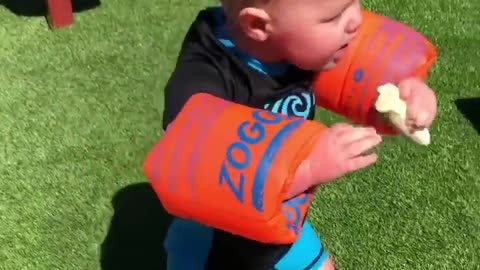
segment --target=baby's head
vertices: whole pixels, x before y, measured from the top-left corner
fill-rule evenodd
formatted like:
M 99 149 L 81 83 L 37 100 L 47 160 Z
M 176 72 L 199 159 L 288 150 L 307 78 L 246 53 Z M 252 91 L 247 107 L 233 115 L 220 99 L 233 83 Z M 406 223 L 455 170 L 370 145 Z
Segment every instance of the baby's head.
M 236 29 L 237 37 L 242 47 L 260 59 L 268 62 L 285 61 L 305 70 L 324 70 L 333 68 L 344 53 L 346 47 L 356 34 L 362 20 L 360 0 L 221 0 L 223 6 L 231 25 Z

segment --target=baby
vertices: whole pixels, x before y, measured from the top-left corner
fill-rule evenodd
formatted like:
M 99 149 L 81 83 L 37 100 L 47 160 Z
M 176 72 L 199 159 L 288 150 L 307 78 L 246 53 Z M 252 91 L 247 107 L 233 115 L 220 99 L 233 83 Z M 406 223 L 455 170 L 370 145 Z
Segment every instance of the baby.
M 176 67 L 165 89 L 164 130 L 174 120 L 191 96 L 201 92 L 232 102 L 251 107 L 313 120 L 316 102 L 312 89 L 312 81 L 314 73 L 334 68 L 344 54 L 362 22 L 361 4 L 359 0 L 223 0 L 221 7 L 208 8 L 200 12 L 189 30 L 182 46 Z M 334 270 L 334 263 L 307 219 L 303 222 L 301 234 L 296 242 L 291 244 L 275 244 L 263 243 L 200 224 L 193 221 L 176 218 L 171 225 L 165 241 L 168 258 L 168 270 L 221 269 L 276 269 L 280 270 L 313 269 Z M 311 188 L 336 179 L 343 175 L 369 166 L 377 160 L 377 155 L 369 151 L 381 143 L 382 139 L 377 125 L 381 121 L 376 121 L 369 127 L 357 127 L 342 123 L 334 125 L 321 135 L 309 158 L 301 164 L 285 199 L 293 198 Z M 411 127 L 420 129 L 430 126 L 436 115 L 436 98 L 434 92 L 419 78 L 407 78 L 398 84 L 401 96 L 408 104 L 408 121 Z

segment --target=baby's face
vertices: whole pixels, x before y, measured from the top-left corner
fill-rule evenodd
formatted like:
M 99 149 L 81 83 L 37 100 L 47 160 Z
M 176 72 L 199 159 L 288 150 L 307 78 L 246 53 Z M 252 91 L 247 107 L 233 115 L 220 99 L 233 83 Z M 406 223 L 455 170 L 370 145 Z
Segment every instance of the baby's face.
M 283 57 L 286 60 L 302 69 L 311 70 L 325 70 L 334 68 L 345 52 L 348 45 L 355 36 L 362 21 L 361 7 L 360 0 L 277 0 L 271 9 L 272 25 L 272 31 L 270 35 L 270 42 Z

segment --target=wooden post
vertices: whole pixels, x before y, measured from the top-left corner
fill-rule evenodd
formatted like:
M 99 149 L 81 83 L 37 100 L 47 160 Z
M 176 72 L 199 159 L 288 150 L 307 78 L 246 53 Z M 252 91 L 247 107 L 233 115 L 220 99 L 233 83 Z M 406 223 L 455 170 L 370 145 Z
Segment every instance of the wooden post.
M 72 4 L 71 0 L 47 0 L 48 12 L 48 22 L 52 28 L 59 28 L 66 27 L 72 24 L 74 20 Z

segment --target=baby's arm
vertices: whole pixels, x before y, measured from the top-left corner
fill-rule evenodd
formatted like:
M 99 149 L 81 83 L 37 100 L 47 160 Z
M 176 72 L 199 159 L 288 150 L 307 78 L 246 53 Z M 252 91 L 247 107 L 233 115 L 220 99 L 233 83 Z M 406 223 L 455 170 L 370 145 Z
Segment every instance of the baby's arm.
M 292 194 L 288 194 L 293 183 L 302 180 L 295 176 L 297 169 L 312 149 L 317 136 L 327 128 L 319 123 L 272 113 L 265 110 L 254 109 L 231 102 L 233 96 L 226 91 L 222 78 L 214 66 L 205 61 L 192 61 L 185 69 L 185 62 L 177 68 L 167 85 L 165 95 L 164 128 L 169 128 L 149 154 L 144 164 L 144 170 L 165 209 L 175 216 L 188 219 L 259 242 L 277 244 L 293 243 L 299 235 L 304 218 L 313 197 L 313 191 L 308 180 L 303 180 L 307 184 Z M 300 210 L 293 213 L 286 213 L 291 207 Z
M 398 83 L 403 79 L 410 77 L 418 77 L 426 80 L 430 69 L 437 59 L 437 49 L 425 36 L 408 26 L 392 19 L 364 10 L 364 21 L 355 38 L 349 46 L 346 54 L 334 69 L 325 71 L 318 74 L 314 81 L 314 87 L 319 106 L 345 116 L 358 124 L 372 126 L 376 128 L 379 133 L 396 135 L 401 134 L 380 116 L 374 105 L 378 97 L 377 87 L 386 83 Z M 390 40 L 396 42 L 384 42 Z
M 203 93 L 192 95 L 160 140 L 149 153 L 144 164 L 145 172 L 164 207 L 169 213 L 182 218 L 191 219 L 206 225 L 261 242 L 281 244 L 292 243 L 299 235 L 304 218 L 313 197 L 312 191 L 303 193 L 293 198 L 284 206 L 286 195 L 295 179 L 295 174 L 300 164 L 307 158 L 317 142 L 318 138 L 327 128 L 319 123 L 273 113 L 265 110 L 254 109 Z M 295 213 L 287 216 L 284 212 L 286 207 L 295 207 Z

